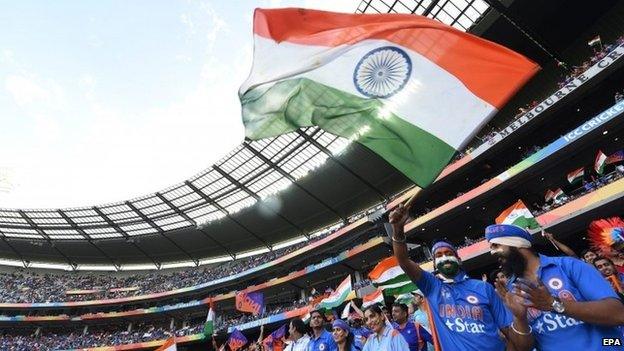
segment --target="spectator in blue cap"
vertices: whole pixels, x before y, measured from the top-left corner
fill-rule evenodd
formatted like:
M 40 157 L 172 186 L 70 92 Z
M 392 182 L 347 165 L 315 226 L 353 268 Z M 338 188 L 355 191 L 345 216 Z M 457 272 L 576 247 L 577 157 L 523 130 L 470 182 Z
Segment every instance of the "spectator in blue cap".
M 607 338 L 615 338 L 621 342 L 621 332 L 617 326 L 624 324 L 624 307 L 611 287 L 595 268 L 575 258 L 569 257 L 549 257 L 537 253 L 532 246 L 532 237 L 525 229 L 512 225 L 490 225 L 486 229 L 486 238 L 490 245 L 490 251 L 500 262 L 504 270 L 511 275 L 507 286 L 497 281 L 497 289 L 507 303 L 520 300 L 528 307 L 527 314 L 535 340 L 535 345 L 538 350 L 604 350 L 603 340 Z M 612 350 L 624 350 L 624 346 L 615 346 L 608 348 Z
M 409 213 L 403 205 L 399 205 L 390 215 L 390 223 L 393 229 L 392 237 L 394 253 L 400 266 L 422 292 L 430 305 L 431 333 L 434 337 L 434 346 L 438 349 L 460 351 L 486 350 L 501 351 L 506 349 L 505 342 L 498 336 L 501 331 L 513 348 L 518 351 L 530 350 L 534 344 L 527 322 L 526 308 L 519 303 L 509 310 L 491 285 L 481 280 L 470 279 L 461 268 L 461 261 L 454 246 L 447 242 L 438 242 L 433 247 L 434 267 L 438 272 L 437 276 L 424 270 L 419 265 L 408 257 L 404 227 Z
M 359 351 L 360 348 L 356 346 L 353 333 L 351 332 L 350 328 L 347 323 L 340 319 L 336 319 L 332 324 L 332 335 L 333 339 L 337 346 L 337 351 Z

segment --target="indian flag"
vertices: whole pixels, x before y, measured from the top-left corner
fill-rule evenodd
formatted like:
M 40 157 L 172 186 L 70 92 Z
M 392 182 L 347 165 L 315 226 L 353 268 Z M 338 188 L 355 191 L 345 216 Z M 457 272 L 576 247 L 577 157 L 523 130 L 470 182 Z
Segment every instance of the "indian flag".
M 549 202 L 553 200 L 554 192 L 550 189 L 549 188 L 545 194 L 545 202 Z
M 410 293 L 405 293 L 394 297 L 396 303 L 407 304 L 411 303 L 413 301 L 414 297 L 415 296 Z
M 556 200 L 557 200 L 565 195 L 565 194 L 561 188 L 557 188 L 553 193 L 553 199 Z
M 327 309 L 331 309 L 336 307 L 340 305 L 347 300 L 347 299 L 351 294 L 353 292 L 351 283 L 351 279 L 350 275 L 345 278 L 331 295 L 324 299 L 318 304 L 317 308 Z
M 239 90 L 246 136 L 253 140 L 277 136 L 303 127 L 317 126 L 328 132 L 357 142 L 376 153 L 421 187 L 431 183 L 456 152 L 464 146 L 475 134 L 539 68 L 535 63 L 508 49 L 422 16 L 401 14 L 345 14 L 293 8 L 283 9 L 256 9 L 254 16 L 254 55 L 251 73 Z
M 570 184 L 575 184 L 573 183 L 581 182 L 584 176 L 584 167 L 581 167 L 571 172 L 567 175 L 567 179 Z
M 596 173 L 602 175 L 604 172 L 605 165 L 608 157 L 600 150 L 599 149 L 596 156 L 594 165 L 594 169 Z
M 370 294 L 363 296 L 362 301 L 363 299 L 362 308 L 366 308 L 369 306 L 376 304 L 384 304 L 384 297 L 382 291 L 383 290 L 378 289 L 377 290 Z
M 399 265 L 396 257 L 392 256 L 380 261 L 373 270 L 369 273 L 369 277 L 375 286 L 382 290 L 385 295 L 398 295 L 416 290 L 417 288 L 415 284 L 410 279 Z
M 588 46 L 591 46 L 600 45 L 601 41 L 601 40 L 600 36 L 596 36 L 587 42 Z
M 210 307 L 209 310 L 204 327 L 204 335 L 208 336 L 212 336 L 214 332 L 214 325 L 215 315 L 214 311 L 212 307 Z
M 167 339 L 165 343 L 155 351 L 177 351 L 176 342 L 175 344 L 175 340 L 172 336 L 172 338 Z
M 496 224 L 509 224 L 528 229 L 535 229 L 540 227 L 540 225 L 534 217 L 530 211 L 522 201 L 523 200 L 518 200 L 515 204 L 508 208 L 499 215 L 495 220 Z

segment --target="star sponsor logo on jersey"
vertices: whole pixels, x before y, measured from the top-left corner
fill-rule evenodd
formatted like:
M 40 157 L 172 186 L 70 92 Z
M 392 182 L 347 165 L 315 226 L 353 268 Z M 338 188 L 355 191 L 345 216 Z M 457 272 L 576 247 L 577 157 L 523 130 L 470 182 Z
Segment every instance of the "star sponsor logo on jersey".
M 561 279 L 557 278 L 551 278 L 548 282 L 548 286 L 553 289 L 556 290 L 558 290 L 562 288 L 563 287 L 563 283 Z
M 326 345 L 323 343 L 322 342 L 319 346 L 319 350 L 322 351 L 324 351 L 326 349 Z
M 539 334 L 543 334 L 556 331 L 560 329 L 565 329 L 576 326 L 584 324 L 584 322 L 560 314 L 548 312 L 544 312 L 536 321 L 533 325 L 533 329 Z
M 481 323 L 465 321 L 464 319 L 460 318 L 453 319 L 447 319 L 445 323 L 446 327 L 450 330 L 454 332 L 474 334 L 480 334 L 485 333 L 485 324 Z

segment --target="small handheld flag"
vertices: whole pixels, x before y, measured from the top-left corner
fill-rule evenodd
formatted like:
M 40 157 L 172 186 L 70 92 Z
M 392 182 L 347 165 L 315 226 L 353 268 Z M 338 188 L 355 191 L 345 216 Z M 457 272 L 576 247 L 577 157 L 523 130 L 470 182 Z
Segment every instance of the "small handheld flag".
M 227 343 L 231 350 L 235 351 L 241 348 L 245 345 L 246 345 L 248 341 L 246 337 L 237 329 L 234 329 L 229 338 Z
M 155 351 L 177 351 L 177 347 L 175 342 L 175 338 L 173 337 L 168 339 L 167 339 L 165 343 Z
M 496 224 L 509 224 L 517 226 L 526 229 L 535 229 L 540 227 L 540 225 L 534 217 L 530 210 L 525 205 L 522 200 L 518 200 L 518 201 L 501 213 L 495 220 Z
M 570 184 L 576 184 L 581 182 L 584 176 L 584 167 L 581 167 L 567 174 L 567 179 Z
M 600 150 L 598 150 L 595 160 L 594 167 L 595 172 L 600 175 L 604 174 L 604 169 L 606 164 L 607 156 Z

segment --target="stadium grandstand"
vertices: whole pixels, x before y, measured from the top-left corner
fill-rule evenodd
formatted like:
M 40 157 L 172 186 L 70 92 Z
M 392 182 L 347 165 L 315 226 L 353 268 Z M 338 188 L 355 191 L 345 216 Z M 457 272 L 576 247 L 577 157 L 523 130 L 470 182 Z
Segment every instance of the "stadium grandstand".
M 247 139 L 221 159 L 189 179 L 147 195 L 113 203 L 67 208 L 0 208 L 0 350 L 156 350 L 173 337 L 178 350 L 232 349 L 231 336 L 240 332 L 247 339 L 240 350 L 281 349 L 255 344 L 295 318 L 309 319 L 310 312 L 339 291 L 349 276 L 351 294 L 325 316 L 330 320 L 338 319 L 345 306 L 361 306 L 379 286 L 372 273 L 381 261 L 393 255 L 393 238 L 386 214 L 413 198 L 405 228 L 409 256 L 425 270 L 433 271 L 432 244 L 442 238 L 455 246 L 468 277 L 487 280 L 500 264 L 491 254 L 484 230 L 506 209 L 521 199 L 541 227 L 530 230 L 537 252 L 552 256 L 579 255 L 591 247 L 588 227 L 596 220 L 624 215 L 624 1 L 583 2 L 519 0 L 352 0 L 355 14 L 402 14 L 427 17 L 511 49 L 536 62 L 542 69 L 518 91 L 450 162 L 433 183 L 420 191 L 405 175 L 368 148 L 315 126 L 260 140 Z M 404 298 L 383 293 L 382 302 L 392 309 L 392 303 Z M 261 296 L 261 308 L 243 300 L 242 296 Z M 624 253 L 610 257 L 617 266 L 624 265 Z

